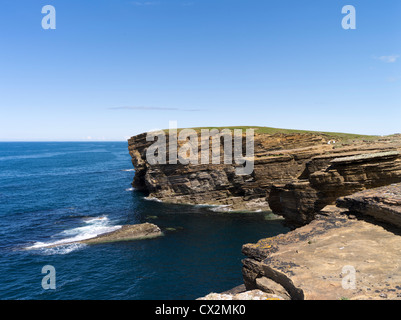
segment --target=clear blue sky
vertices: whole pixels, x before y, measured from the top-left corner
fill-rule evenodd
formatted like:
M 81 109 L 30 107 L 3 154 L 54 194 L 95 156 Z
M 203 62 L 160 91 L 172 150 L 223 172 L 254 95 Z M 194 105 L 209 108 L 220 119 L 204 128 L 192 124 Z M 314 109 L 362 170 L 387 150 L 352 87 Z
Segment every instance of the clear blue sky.
M 0 0 L 0 140 L 123 140 L 132 135 L 152 129 L 168 127 L 169 120 L 177 120 L 179 127 L 248 125 L 372 134 L 389 134 L 401 131 L 401 1 L 397 0 L 282 0 L 278 1 L 262 0 L 95 0 Z M 357 30 L 345 30 L 341 28 L 342 7 L 349 4 L 356 7 Z M 56 30 L 42 30 L 42 7 L 49 4 L 56 8 Z

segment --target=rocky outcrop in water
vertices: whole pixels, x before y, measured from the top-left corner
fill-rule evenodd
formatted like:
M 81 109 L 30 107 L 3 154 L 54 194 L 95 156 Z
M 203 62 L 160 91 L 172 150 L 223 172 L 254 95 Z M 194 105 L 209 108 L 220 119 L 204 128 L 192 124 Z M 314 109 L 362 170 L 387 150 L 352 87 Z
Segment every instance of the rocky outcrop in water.
M 77 243 L 88 244 L 96 244 L 112 242 L 127 241 L 146 239 L 162 236 L 162 232 L 159 227 L 153 224 L 149 223 L 142 223 L 144 224 L 130 225 L 124 225 L 119 229 L 109 233 L 102 234 L 94 238 L 89 239 L 80 241 Z
M 68 245 L 75 244 L 85 244 L 89 245 L 107 243 L 112 242 L 129 241 L 147 239 L 158 237 L 163 235 L 161 229 L 157 226 L 153 224 L 149 223 L 142 223 L 144 224 L 130 225 L 124 225 L 120 228 L 116 230 L 107 233 L 101 234 L 95 237 L 83 240 L 67 242 L 60 242 L 60 243 L 47 246 L 44 248 L 51 248 Z

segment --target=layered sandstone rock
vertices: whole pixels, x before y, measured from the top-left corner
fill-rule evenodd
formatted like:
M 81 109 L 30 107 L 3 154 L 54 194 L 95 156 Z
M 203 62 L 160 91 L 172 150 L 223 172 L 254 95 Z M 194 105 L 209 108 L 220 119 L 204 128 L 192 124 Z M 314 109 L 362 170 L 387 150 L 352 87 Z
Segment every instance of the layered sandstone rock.
M 129 151 L 136 171 L 133 186 L 138 190 L 148 193 L 150 197 L 159 199 L 166 202 L 179 203 L 225 205 L 232 209 L 269 209 L 266 196 L 273 184 L 288 182 L 302 175 L 307 161 L 314 157 L 333 150 L 333 146 L 327 144 L 328 137 L 315 134 L 277 134 L 273 135 L 261 134 L 255 134 L 255 153 L 254 170 L 252 174 L 244 176 L 237 175 L 235 170 L 239 165 L 233 164 L 224 164 L 222 157 L 219 164 L 187 165 L 176 164 L 150 165 L 146 158 L 146 151 L 153 142 L 146 141 L 146 134 L 142 134 L 129 139 Z M 221 154 L 223 158 L 223 144 L 221 144 Z M 167 151 L 169 148 L 169 141 L 167 136 Z
M 360 145 L 351 149 L 338 149 L 328 154 L 314 157 L 307 162 L 304 174 L 301 178 L 292 181 L 286 184 L 274 184 L 268 197 L 269 205 L 275 213 L 283 215 L 295 225 L 303 225 L 312 221 L 316 213 L 327 205 L 334 204 L 337 198 L 355 193 L 355 192 L 399 182 L 401 182 L 401 144 L 396 143 L 387 145 L 378 144 L 366 146 Z
M 336 202 L 338 207 L 346 208 L 351 211 L 370 216 L 377 220 L 389 223 L 397 227 L 401 227 L 401 183 L 398 183 L 383 187 L 362 191 L 349 196 L 339 198 Z
M 392 230 L 369 221 L 344 214 L 344 210 L 329 206 L 310 223 L 287 234 L 261 240 L 255 244 L 247 244 L 243 246 L 243 252 L 247 257 L 243 262 L 243 271 L 244 281 L 247 290 L 265 290 L 261 284 L 262 280 L 267 279 L 282 286 L 293 300 L 306 300 L 375 299 L 401 299 L 401 237 Z
M 401 140 L 396 136 L 376 141 L 359 141 L 346 145 L 338 145 L 327 144 L 332 139 L 326 135 L 314 133 L 292 133 L 286 134 L 278 133 L 273 135 L 269 134 L 255 134 L 255 144 L 254 170 L 251 175 L 239 176 L 235 171 L 238 166 L 234 164 L 223 164 L 223 142 L 221 146 L 221 164 L 186 165 L 178 164 L 150 165 L 146 158 L 146 151 L 153 142 L 146 141 L 146 134 L 135 136 L 129 140 L 129 149 L 136 172 L 133 185 L 137 189 L 148 193 L 150 197 L 174 203 L 224 205 L 226 210 L 271 210 L 275 213 L 283 216 L 295 226 L 303 225 L 313 220 L 315 213 L 327 205 L 333 204 L 338 197 L 349 195 L 355 192 L 399 182 L 401 182 Z M 169 150 L 169 138 L 167 134 L 167 150 Z

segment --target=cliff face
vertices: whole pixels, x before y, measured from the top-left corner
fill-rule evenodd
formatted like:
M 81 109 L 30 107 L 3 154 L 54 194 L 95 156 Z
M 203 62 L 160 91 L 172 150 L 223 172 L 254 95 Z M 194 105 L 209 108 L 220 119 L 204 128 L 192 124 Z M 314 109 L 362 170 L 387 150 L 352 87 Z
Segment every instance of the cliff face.
M 355 194 L 337 199 L 336 203 L 338 207 L 345 208 L 351 211 L 370 216 L 377 220 L 393 225 L 399 228 L 401 227 L 401 183 L 398 183 L 383 187 L 366 190 L 356 193 Z
M 294 225 L 300 226 L 312 221 L 316 213 L 326 205 L 333 204 L 338 197 L 349 195 L 355 192 L 399 182 L 401 182 L 401 140 L 396 138 L 377 142 L 365 142 L 361 141 L 346 146 L 327 144 L 332 138 L 326 135 L 293 133 L 261 134 L 256 133 L 254 143 L 254 171 L 249 175 L 241 176 L 236 174 L 235 169 L 239 166 L 234 164 L 222 164 L 186 165 L 178 164 L 150 165 L 146 158 L 146 151 L 153 142 L 146 141 L 146 133 L 129 138 L 129 149 L 136 172 L 133 185 L 136 189 L 148 193 L 150 197 L 173 203 L 224 205 L 226 210 L 241 210 L 270 209 L 275 213 L 283 216 Z M 223 163 L 223 144 L 221 144 L 221 163 Z M 167 134 L 167 150 L 169 150 L 169 138 Z
M 150 165 L 146 158 L 146 150 L 153 142 L 146 142 L 146 135 L 142 134 L 129 139 L 129 149 L 136 172 L 133 185 L 136 189 L 147 192 L 150 196 L 166 202 L 177 203 L 224 205 L 229 209 L 268 209 L 267 196 L 273 184 L 289 182 L 301 176 L 305 169 L 307 161 L 332 150 L 333 146 L 327 144 L 328 138 L 312 134 L 288 134 L 262 135 L 256 134 L 254 143 L 255 151 L 254 171 L 251 175 L 240 176 L 235 173 L 236 164 L 227 164 L 184 165 L 178 164 Z M 167 150 L 170 143 L 167 138 Z M 224 163 L 222 158 L 220 163 Z
M 303 225 L 312 221 L 316 213 L 327 205 L 334 204 L 337 198 L 367 189 L 388 185 L 394 183 L 401 182 L 401 154 L 393 144 L 385 146 L 377 146 L 373 149 L 361 147 L 352 151 L 336 153 L 315 157 L 307 163 L 304 177 L 292 181 L 284 185 L 274 184 L 269 196 L 269 203 L 273 211 L 284 216 L 297 225 Z

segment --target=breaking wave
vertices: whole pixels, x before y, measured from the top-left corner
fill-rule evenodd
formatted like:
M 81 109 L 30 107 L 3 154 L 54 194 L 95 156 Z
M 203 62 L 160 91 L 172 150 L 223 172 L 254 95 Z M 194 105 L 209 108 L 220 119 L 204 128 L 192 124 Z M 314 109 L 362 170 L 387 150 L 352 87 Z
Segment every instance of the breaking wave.
M 66 230 L 52 237 L 59 238 L 55 241 L 45 242 L 35 242 L 33 245 L 25 247 L 26 250 L 42 250 L 42 253 L 47 254 L 65 254 L 80 249 L 86 245 L 76 242 L 80 241 L 90 239 L 100 235 L 120 229 L 122 225 L 113 225 L 110 221 L 107 216 L 100 216 L 102 217 L 88 218 L 83 219 L 84 225 L 79 227 Z

